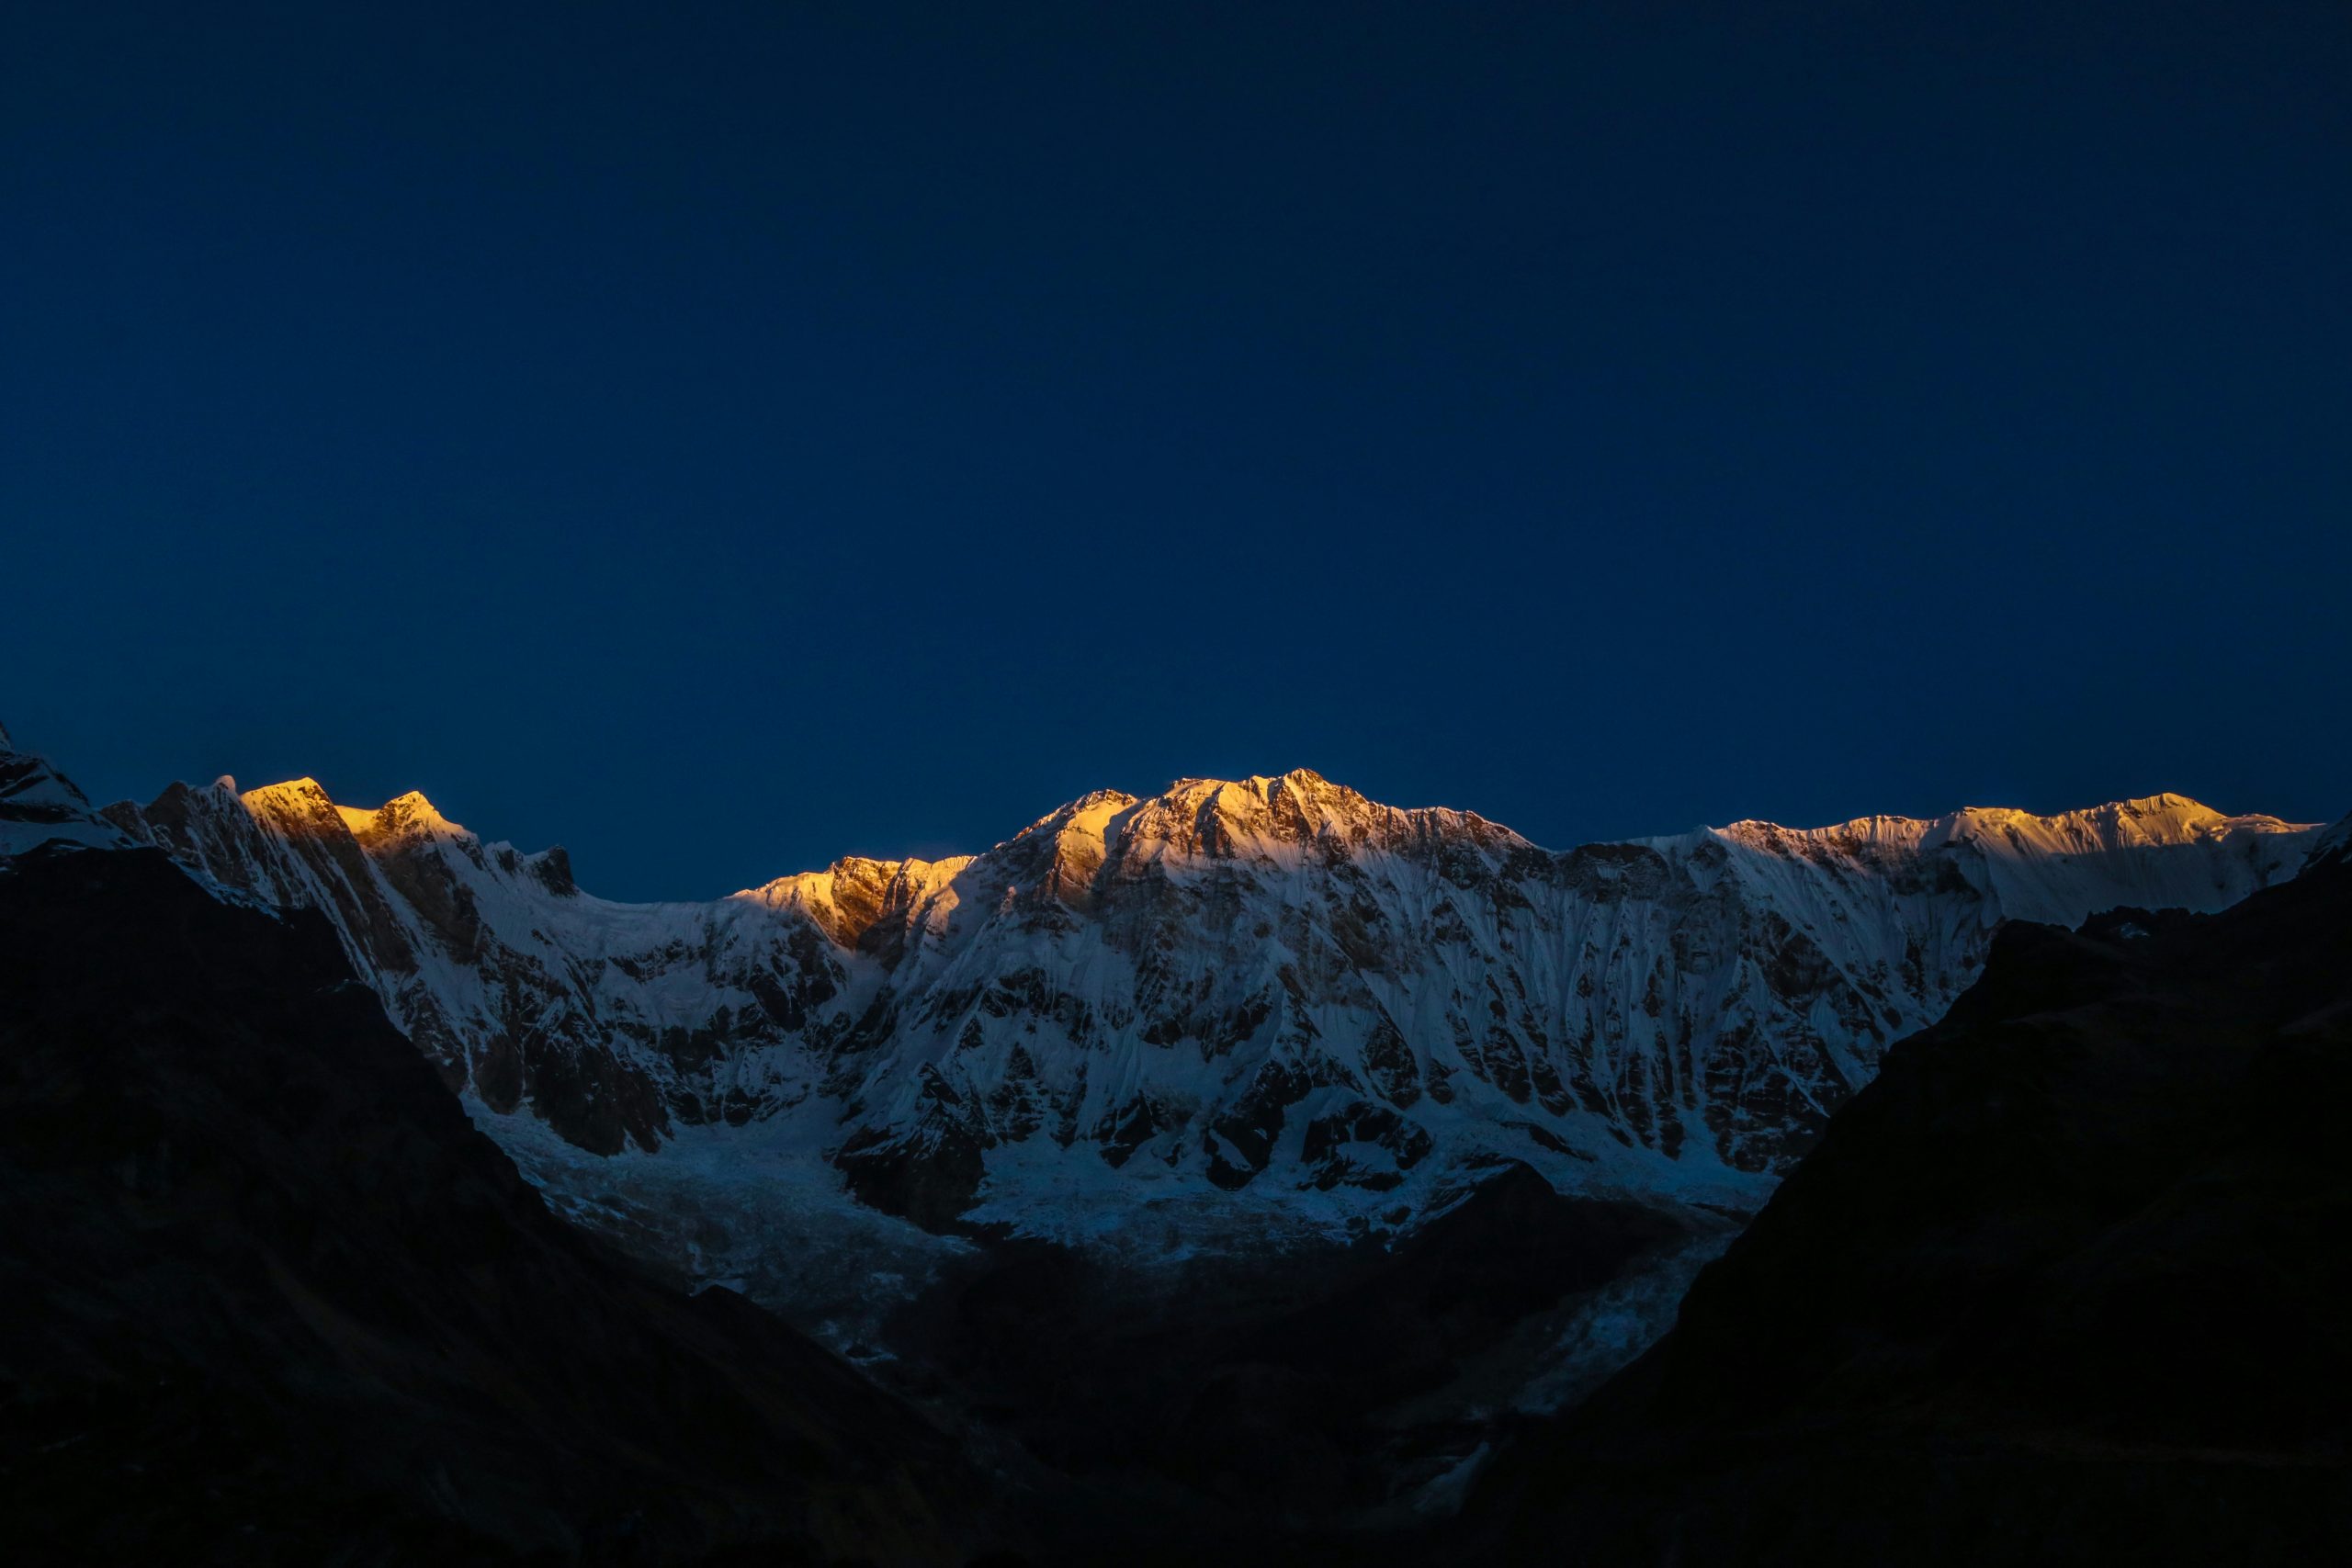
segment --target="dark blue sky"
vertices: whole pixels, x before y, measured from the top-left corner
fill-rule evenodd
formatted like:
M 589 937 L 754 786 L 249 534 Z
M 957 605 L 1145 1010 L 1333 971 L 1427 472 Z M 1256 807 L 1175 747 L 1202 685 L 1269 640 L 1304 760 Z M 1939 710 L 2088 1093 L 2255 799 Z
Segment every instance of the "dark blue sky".
M 1084 788 L 1310 766 L 1393 803 L 1469 806 L 1555 845 L 1755 815 L 1804 823 L 1989 802 L 2052 808 L 2170 787 L 2233 809 L 2332 818 L 2351 807 L 2352 8 L 2340 4 L 1435 6 L 9 6 L 0 39 L 0 717 L 106 797 L 230 770 L 249 784 L 308 772 L 356 804 L 416 786 L 487 835 L 571 846 L 584 885 L 615 897 L 706 896 L 853 852 L 980 849 Z

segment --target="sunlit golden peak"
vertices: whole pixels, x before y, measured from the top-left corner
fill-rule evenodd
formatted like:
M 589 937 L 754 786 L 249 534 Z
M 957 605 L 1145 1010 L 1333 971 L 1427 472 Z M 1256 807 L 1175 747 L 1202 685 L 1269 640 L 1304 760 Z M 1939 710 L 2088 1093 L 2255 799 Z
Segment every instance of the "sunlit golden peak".
M 250 808 L 276 808 L 311 807 L 321 804 L 332 804 L 322 786 L 313 778 L 305 776 L 261 786 L 243 792 L 239 798 Z
M 423 792 L 412 791 L 394 797 L 373 810 L 340 806 L 336 808 L 355 835 L 365 844 L 386 839 L 458 836 L 467 836 L 467 829 L 442 815 Z

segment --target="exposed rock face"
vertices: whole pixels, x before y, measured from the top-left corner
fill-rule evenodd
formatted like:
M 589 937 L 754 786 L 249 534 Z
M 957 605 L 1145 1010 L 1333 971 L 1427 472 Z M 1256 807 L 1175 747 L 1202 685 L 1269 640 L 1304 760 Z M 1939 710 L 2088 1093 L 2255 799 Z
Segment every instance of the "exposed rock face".
M 2022 923 L 2003 930 L 1983 977 L 1936 1027 L 1901 1043 L 1740 1239 L 1697 1280 L 1669 1336 L 1572 1418 L 1530 1435 L 1474 1497 L 1456 1560 L 1480 1532 L 1498 1561 L 1550 1562 L 1568 1540 L 1586 1562 L 2316 1562 L 2352 1556 L 2352 1151 L 2338 1125 L 2352 1088 L 2352 861 L 2329 852 L 2293 879 L 2210 918 L 2121 910 L 2072 931 Z
M 677 1563 L 724 1561 L 963 1562 L 978 1546 L 983 1488 L 943 1434 L 775 1319 L 724 1290 L 689 1298 L 646 1282 L 559 1220 L 438 1083 L 352 973 L 326 920 L 305 909 L 281 917 L 221 902 L 157 852 L 51 846 L 0 863 L 0 1499 L 16 1560 L 29 1562 Z

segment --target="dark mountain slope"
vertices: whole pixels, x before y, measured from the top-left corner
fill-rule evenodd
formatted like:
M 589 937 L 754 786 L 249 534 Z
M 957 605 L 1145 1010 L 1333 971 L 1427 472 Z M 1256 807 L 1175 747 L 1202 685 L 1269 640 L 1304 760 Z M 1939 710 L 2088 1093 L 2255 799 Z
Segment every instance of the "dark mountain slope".
M 2215 916 L 2115 913 L 2075 933 L 2022 924 L 2001 933 L 1983 977 L 1940 1024 L 1901 1043 L 1735 1247 L 1699 1278 L 1670 1336 L 1566 1421 L 1527 1435 L 1482 1483 L 1461 1526 L 1499 1560 L 1599 1563 L 2352 1561 L 2352 863 L 2323 854 L 2301 876 Z
M 216 901 L 158 852 L 51 849 L 0 864 L 0 1508 L 17 1561 L 387 1562 L 958 1562 L 967 1554 L 979 1489 L 944 1436 L 759 1309 L 719 1291 L 689 1299 L 641 1280 L 553 1217 L 354 977 L 326 921 L 308 910 L 279 918 Z
M 1561 1195 L 1527 1165 L 1497 1168 L 1453 1207 L 1393 1249 L 1378 1240 L 1203 1262 L 1182 1272 L 1113 1267 L 1094 1254 L 1021 1238 L 993 1245 L 891 1327 L 918 1390 L 972 1412 L 975 1425 L 1008 1435 L 1051 1472 L 1038 1478 L 1034 1533 L 1046 1560 L 1061 1563 L 1290 1562 L 1313 1554 L 1350 1562 L 1373 1550 L 1383 1531 L 1428 1516 L 1416 1506 L 1422 1490 L 1480 1450 L 1495 1417 L 1591 1292 L 1692 1238 L 1669 1218 L 1642 1204 Z

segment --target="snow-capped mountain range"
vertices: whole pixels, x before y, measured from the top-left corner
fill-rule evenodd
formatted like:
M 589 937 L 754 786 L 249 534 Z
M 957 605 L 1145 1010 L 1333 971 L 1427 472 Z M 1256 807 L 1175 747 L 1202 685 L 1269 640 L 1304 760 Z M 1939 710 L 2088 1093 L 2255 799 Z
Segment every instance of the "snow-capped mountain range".
M 658 1156 L 688 1135 L 707 1160 L 736 1136 L 931 1228 L 966 1214 L 1047 1229 L 1123 1196 L 1250 1192 L 1252 1207 L 1398 1224 L 1479 1167 L 1521 1159 L 1561 1188 L 1750 1206 L 1901 1036 L 1934 1021 L 1978 973 L 1996 927 L 2012 918 L 2070 924 L 2115 906 L 2216 910 L 2297 870 L 2321 830 L 2163 795 L 2053 816 L 1978 807 L 1928 820 L 1881 816 L 1805 831 L 1758 822 L 1553 852 L 1467 811 L 1389 808 L 1306 771 L 1239 781 L 1184 780 L 1148 798 L 1105 791 L 1071 802 L 980 855 L 933 862 L 849 859 L 703 903 L 615 904 L 579 890 L 565 853 L 483 841 L 413 794 L 368 810 L 338 805 L 310 779 L 239 792 L 231 779 L 97 810 L 37 758 L 0 753 L 0 853 L 51 837 L 158 846 L 232 897 L 321 909 L 398 1023 L 492 1133 L 519 1146 L 555 1134 L 587 1154 Z

